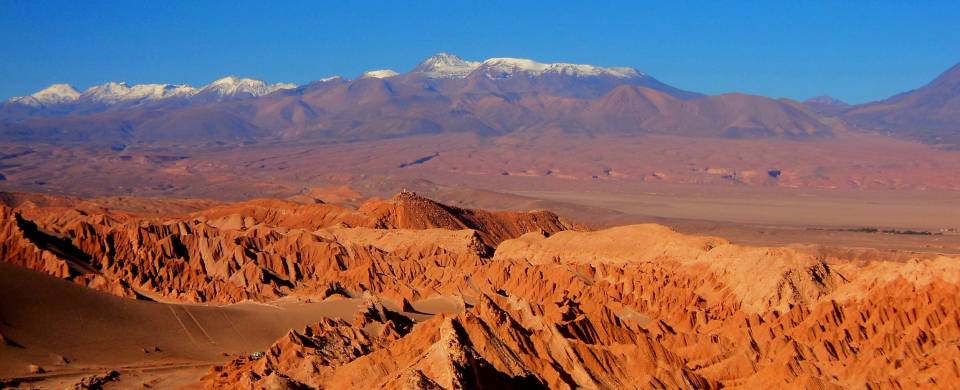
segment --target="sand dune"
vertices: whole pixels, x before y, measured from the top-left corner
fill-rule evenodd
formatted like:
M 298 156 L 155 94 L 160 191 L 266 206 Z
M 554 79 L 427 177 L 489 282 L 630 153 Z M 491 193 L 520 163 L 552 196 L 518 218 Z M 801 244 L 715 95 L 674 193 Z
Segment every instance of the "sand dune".
M 112 369 L 130 370 L 171 366 L 204 366 L 223 361 L 225 354 L 243 354 L 262 351 L 290 328 L 314 322 L 325 317 L 351 317 L 359 304 L 357 300 L 337 299 L 314 303 L 277 303 L 271 304 L 245 303 L 223 306 L 181 305 L 141 301 L 113 296 L 6 263 L 0 263 L 0 315 L 3 321 L 0 331 L 7 343 L 0 346 L 0 377 L 31 377 L 28 366 L 33 363 L 43 368 L 47 376 L 80 376 Z

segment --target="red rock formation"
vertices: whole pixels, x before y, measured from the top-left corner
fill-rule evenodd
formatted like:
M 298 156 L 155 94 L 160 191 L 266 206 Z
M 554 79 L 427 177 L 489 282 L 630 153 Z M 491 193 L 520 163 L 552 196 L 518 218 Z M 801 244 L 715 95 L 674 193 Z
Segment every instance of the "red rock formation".
M 204 378 L 208 388 L 232 388 L 261 389 L 279 385 L 280 388 L 318 387 L 341 366 L 383 347 L 410 332 L 413 321 L 383 307 L 376 299 L 368 298 L 366 306 L 353 321 L 327 319 L 299 330 L 292 330 L 266 351 L 236 358 L 223 367 L 217 367 Z
M 130 288 L 127 282 L 102 273 L 93 266 L 89 255 L 79 250 L 70 241 L 45 231 L 32 222 L 24 218 L 20 212 L 5 206 L 0 207 L 0 256 L 4 261 L 46 273 L 118 295 L 132 297 L 136 296 L 136 292 Z
M 321 298 L 333 295 L 363 297 L 368 303 L 356 318 L 324 320 L 290 332 L 261 354 L 240 356 L 208 373 L 203 383 L 210 388 L 398 388 L 429 389 L 480 388 L 754 388 L 762 386 L 802 388 L 940 388 L 960 385 L 960 261 L 947 257 L 902 262 L 826 259 L 814 251 L 738 246 L 719 238 L 686 236 L 657 225 L 626 226 L 593 232 L 567 231 L 573 226 L 548 213 L 497 213 L 448 207 L 408 193 L 387 201 L 372 201 L 356 211 L 327 205 L 261 201 L 220 206 L 171 220 L 37 206 L 28 218 L 12 208 L 0 208 L 0 253 L 2 259 L 120 295 L 195 302 L 267 301 L 283 297 Z M 426 310 L 432 299 L 449 303 L 444 310 Z
M 518 212 L 495 212 L 473 209 L 465 209 L 444 205 L 411 192 L 401 192 L 388 201 L 371 201 L 361 206 L 360 211 L 368 215 L 375 221 L 373 227 L 395 229 L 419 229 L 434 228 L 457 229 L 472 229 L 479 232 L 485 243 L 495 248 L 503 240 L 517 237 L 530 232 L 540 232 L 548 234 L 565 230 L 577 230 L 579 226 L 548 211 Z
M 422 290 L 411 285 L 430 287 L 439 283 L 430 278 L 431 266 L 478 265 L 493 251 L 488 244 L 532 230 L 550 232 L 573 227 L 551 213 L 492 213 L 484 211 L 450 208 L 411 194 L 400 194 L 387 210 L 385 202 L 375 201 L 357 211 L 323 204 L 305 205 L 282 201 L 262 200 L 219 206 L 178 219 L 164 220 L 56 208 L 46 213 L 41 209 L 31 210 L 36 222 L 27 220 L 11 208 L 2 209 L 3 239 L 0 248 L 8 261 L 126 296 L 134 296 L 133 289 L 150 298 L 194 302 L 236 302 L 247 299 L 271 300 L 296 292 L 305 294 L 327 291 L 332 285 L 355 294 L 368 290 L 393 298 L 420 299 Z M 408 230 L 384 230 L 398 225 L 410 228 L 435 228 L 418 233 Z M 370 226 L 378 229 L 362 228 L 340 229 L 344 226 Z M 477 230 L 454 231 L 468 224 Z M 445 210 L 444 218 L 436 218 L 435 210 Z M 30 233 L 40 238 L 28 240 Z M 416 224 L 410 221 L 435 221 Z
M 905 263 L 827 264 L 813 255 L 784 249 L 738 247 L 717 239 L 682 236 L 657 226 L 639 226 L 592 233 L 560 233 L 550 238 L 527 237 L 502 243 L 493 262 L 465 270 L 476 293 L 461 290 L 474 306 L 460 314 L 439 317 L 417 324 L 409 334 L 368 354 L 343 362 L 310 386 L 328 388 L 629 388 L 701 388 L 774 386 L 800 388 L 894 388 L 941 387 L 960 382 L 958 374 L 960 327 L 960 265 L 953 259 Z M 633 251 L 638 243 L 651 251 Z M 612 233 L 623 240 L 603 240 Z M 579 248 L 583 255 L 565 250 Z

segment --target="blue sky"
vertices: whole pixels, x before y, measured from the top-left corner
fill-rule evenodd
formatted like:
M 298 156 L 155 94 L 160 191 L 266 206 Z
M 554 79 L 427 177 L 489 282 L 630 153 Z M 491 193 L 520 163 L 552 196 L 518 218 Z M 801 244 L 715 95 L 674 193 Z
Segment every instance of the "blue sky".
M 677 87 L 713 94 L 733 91 L 801 99 L 825 93 L 854 103 L 874 100 L 920 86 L 960 60 L 960 1 L 910 1 L 755 2 L 747 1 L 678 2 L 531 2 L 523 4 L 495 1 L 328 2 L 128 1 L 0 1 L 0 98 L 28 94 L 54 82 L 67 82 L 80 89 L 108 81 L 187 83 L 200 86 L 226 74 L 301 83 L 337 74 L 353 78 L 364 70 L 386 67 L 405 72 L 430 55 L 443 50 L 470 59 L 511 56 L 545 61 L 633 66 Z

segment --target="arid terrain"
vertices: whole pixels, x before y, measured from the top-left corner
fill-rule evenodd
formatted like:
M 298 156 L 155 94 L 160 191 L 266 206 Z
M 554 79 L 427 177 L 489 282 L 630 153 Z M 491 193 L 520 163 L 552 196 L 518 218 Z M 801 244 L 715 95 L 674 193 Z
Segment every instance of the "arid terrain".
M 285 144 L 205 149 L 133 149 L 118 153 L 91 147 L 39 145 L 11 147 L 9 157 L 1 161 L 7 181 L 0 181 L 0 189 L 89 197 L 129 196 L 233 201 L 257 198 L 308 198 L 326 188 L 349 187 L 358 197 L 388 197 L 405 187 L 452 204 L 493 209 L 547 208 L 598 228 L 636 222 L 662 222 L 688 233 L 710 233 L 710 228 L 736 229 L 730 239 L 757 244 L 805 243 L 871 247 L 862 234 L 821 234 L 822 230 L 870 229 L 923 231 L 937 236 L 866 236 L 882 248 L 960 253 L 956 234 L 960 228 L 957 203 L 960 198 L 960 152 L 943 150 L 917 143 L 859 134 L 823 141 L 697 139 L 657 136 L 622 139 L 561 137 L 554 140 L 504 144 L 505 138 L 490 139 L 463 134 L 409 137 L 353 143 Z M 574 155 L 575 159 L 557 159 L 562 155 Z
M 960 387 L 960 66 L 952 67 L 924 86 L 875 102 L 853 105 L 828 97 L 799 101 L 738 93 L 707 95 L 674 87 L 636 69 L 501 58 L 471 61 L 441 52 L 404 73 L 374 69 L 354 79 L 328 77 L 301 86 L 227 76 L 206 85 L 105 83 L 81 91 L 60 83 L 0 105 L 0 388 L 414 389 L 947 388 Z
M 768 247 L 733 244 L 724 238 L 682 234 L 657 224 L 625 225 L 596 231 L 548 211 L 494 212 L 448 206 L 406 191 L 387 199 L 355 200 L 345 188 L 326 192 L 341 205 L 264 199 L 239 202 L 181 201 L 131 197 L 82 199 L 38 194 L 6 193 L 1 215 L 0 316 L 0 375 L 8 386 L 56 388 L 78 384 L 108 388 L 678 388 L 753 388 L 760 385 L 806 387 L 939 388 L 960 380 L 956 367 L 960 358 L 960 264 L 954 256 L 811 246 Z

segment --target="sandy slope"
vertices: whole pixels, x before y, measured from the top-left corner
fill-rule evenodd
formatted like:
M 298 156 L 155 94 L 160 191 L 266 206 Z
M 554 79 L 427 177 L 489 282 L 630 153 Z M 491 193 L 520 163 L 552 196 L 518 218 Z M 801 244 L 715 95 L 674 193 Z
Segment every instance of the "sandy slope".
M 178 305 L 140 301 L 113 296 L 0 261 L 0 332 L 8 342 L 0 347 L 0 377 L 30 376 L 29 364 L 39 365 L 51 375 L 96 373 L 108 369 L 130 369 L 206 365 L 224 360 L 224 354 L 250 353 L 263 350 L 290 328 L 313 322 L 324 317 L 351 317 L 357 306 L 356 299 L 338 299 L 315 303 L 277 303 L 271 304 L 245 303 L 223 306 Z

